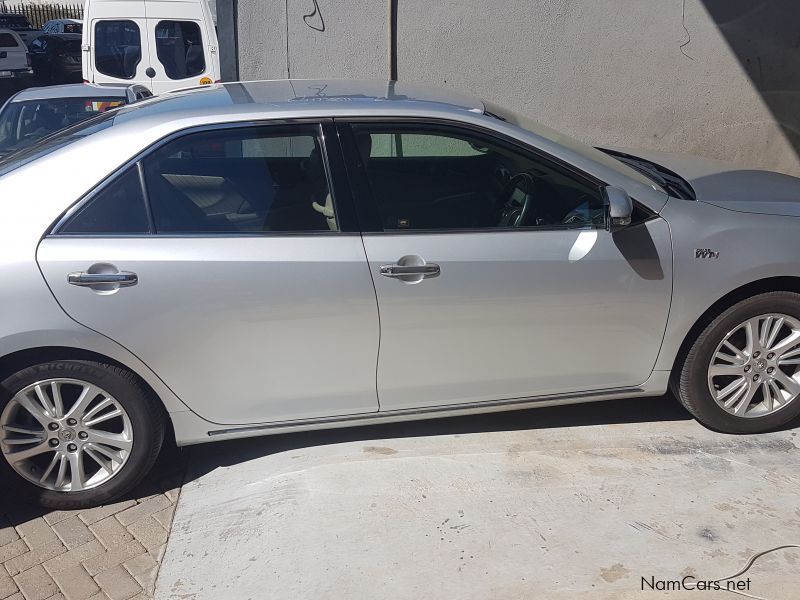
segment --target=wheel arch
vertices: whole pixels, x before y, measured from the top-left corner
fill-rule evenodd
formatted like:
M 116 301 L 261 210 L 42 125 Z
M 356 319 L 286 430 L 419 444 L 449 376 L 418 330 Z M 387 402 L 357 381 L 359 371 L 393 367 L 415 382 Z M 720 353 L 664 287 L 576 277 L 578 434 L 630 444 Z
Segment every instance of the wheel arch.
M 167 428 L 166 435 L 175 439 L 169 409 L 162 396 L 154 387 L 138 370 L 119 360 L 98 352 L 81 348 L 65 346 L 40 346 L 18 350 L 0 357 L 0 381 L 4 380 L 9 376 L 25 368 L 38 364 L 60 360 L 82 360 L 108 364 L 132 372 L 162 408 Z M 0 388 L 0 393 L 9 394 L 8 390 Z
M 762 279 L 745 284 L 727 293 L 711 305 L 693 324 L 685 336 L 673 360 L 671 381 L 673 381 L 681 365 L 691 346 L 703 330 L 719 315 L 732 306 L 745 299 L 762 293 L 782 291 L 800 293 L 800 277 L 786 276 L 780 276 Z

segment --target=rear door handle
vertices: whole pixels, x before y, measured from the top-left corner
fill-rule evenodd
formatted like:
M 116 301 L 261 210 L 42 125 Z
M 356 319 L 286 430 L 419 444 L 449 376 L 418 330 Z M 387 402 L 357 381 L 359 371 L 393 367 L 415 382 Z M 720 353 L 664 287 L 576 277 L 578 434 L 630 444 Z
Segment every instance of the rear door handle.
M 68 283 L 72 285 L 83 287 L 90 287 L 105 284 L 112 284 L 121 287 L 127 287 L 137 285 L 138 281 L 138 277 L 136 273 L 124 271 L 116 273 L 96 273 L 76 272 L 68 274 Z
M 421 275 L 425 278 L 430 278 L 439 276 L 441 271 L 440 266 L 434 263 L 428 263 L 423 265 L 399 265 L 395 264 L 389 265 L 384 265 L 380 267 L 380 274 L 386 277 L 394 278 L 417 275 Z

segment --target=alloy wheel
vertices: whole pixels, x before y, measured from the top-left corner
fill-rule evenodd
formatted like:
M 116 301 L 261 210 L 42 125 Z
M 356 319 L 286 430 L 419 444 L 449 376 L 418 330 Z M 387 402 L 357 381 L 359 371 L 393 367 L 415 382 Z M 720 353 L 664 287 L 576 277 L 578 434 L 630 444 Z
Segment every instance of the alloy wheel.
M 9 401 L 0 415 L 0 446 L 5 459 L 14 470 L 28 481 L 45 489 L 63 492 L 75 492 L 95 488 L 105 483 L 121 471 L 130 456 L 133 445 L 133 430 L 129 416 L 121 404 L 103 389 L 84 381 L 66 378 L 50 378 L 30 385 L 17 392 Z
M 750 418 L 770 415 L 783 408 L 800 397 L 800 321 L 785 314 L 765 314 L 748 320 L 729 331 L 715 350 L 708 368 L 708 387 L 716 403 L 727 412 L 738 417 Z

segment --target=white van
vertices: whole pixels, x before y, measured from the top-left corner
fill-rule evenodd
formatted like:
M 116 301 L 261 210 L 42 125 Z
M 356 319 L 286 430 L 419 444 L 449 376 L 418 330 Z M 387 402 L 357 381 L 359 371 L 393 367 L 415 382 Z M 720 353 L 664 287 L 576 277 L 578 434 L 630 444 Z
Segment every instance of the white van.
M 82 62 L 83 78 L 86 83 L 135 83 L 145 85 L 155 94 L 174 89 L 214 83 L 220 81 L 220 72 L 217 36 L 207 0 L 85 0 L 84 25 L 82 35 Z

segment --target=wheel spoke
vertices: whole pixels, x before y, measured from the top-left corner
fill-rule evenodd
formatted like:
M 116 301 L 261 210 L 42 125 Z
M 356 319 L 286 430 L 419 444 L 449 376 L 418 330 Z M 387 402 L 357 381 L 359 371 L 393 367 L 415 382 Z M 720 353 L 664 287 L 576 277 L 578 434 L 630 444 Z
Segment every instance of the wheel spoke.
M 18 394 L 14 399 L 20 407 L 24 409 L 45 429 L 50 421 L 50 420 L 47 414 L 43 411 L 42 407 L 29 396 L 24 394 Z
M 68 464 L 68 460 L 66 456 L 60 453 L 59 467 L 54 485 L 55 489 L 60 489 L 64 486 L 66 478 L 66 469 Z
M 62 398 L 60 390 L 60 384 L 54 380 L 51 384 L 51 391 L 53 399 L 54 415 L 55 416 L 60 418 L 64 416 L 64 407 Z
M 26 449 L 8 453 L 6 455 L 9 461 L 10 462 L 17 463 L 51 450 L 49 446 L 45 441 L 32 447 Z
M 132 447 L 132 442 L 123 434 L 113 433 L 97 430 L 93 430 L 88 433 L 87 443 L 100 444 L 125 451 L 130 451 Z
M 80 420 L 90 403 L 99 395 L 103 393 L 100 389 L 89 384 L 84 384 L 84 387 L 74 405 L 73 405 L 65 416 L 70 418 L 74 418 Z
M 55 407 L 51 404 L 44 390 L 41 385 L 36 385 L 34 389 L 37 399 L 40 404 L 44 410 L 44 414 L 49 417 L 55 417 L 56 415 Z
M 771 316 L 767 316 L 764 320 L 763 324 L 757 329 L 758 333 L 758 342 L 761 347 L 766 347 L 766 339 L 770 330 L 771 325 L 774 319 L 775 318 Z M 760 319 L 756 319 L 757 324 Z
M 86 474 L 84 470 L 83 459 L 83 452 L 73 452 L 68 454 L 68 459 L 70 467 L 70 491 L 73 492 L 82 490 L 86 482 Z
M 7 432 L 35 436 L 40 436 L 44 434 L 44 430 L 36 430 L 14 426 L 8 425 L 3 425 L 3 430 Z
M 747 350 L 746 349 L 744 353 L 727 340 L 725 340 L 722 345 L 733 353 L 733 358 L 739 360 L 742 364 L 746 363 L 748 359 L 746 354 Z M 725 357 L 724 353 L 721 357 Z M 730 358 L 727 359 L 733 362 Z
M 746 336 L 746 342 L 745 353 L 747 356 L 751 356 L 754 350 L 756 338 L 758 337 L 759 327 L 759 320 L 756 318 L 745 323 L 744 328 Z M 727 342 L 727 338 L 723 343 L 724 346 Z
M 46 436 L 41 435 L 37 435 L 33 437 L 19 438 L 7 438 L 3 439 L 3 443 L 7 445 L 21 445 L 41 443 Z
M 112 399 L 105 398 L 98 403 L 89 411 L 82 415 L 81 420 L 85 422 L 90 421 L 96 414 L 105 409 L 113 405 Z
M 739 416 L 744 416 L 749 406 L 759 387 L 758 385 L 752 384 L 752 385 L 748 383 L 744 388 L 745 392 L 736 406 L 733 413 Z
M 777 385 L 774 381 L 769 381 L 769 387 L 772 394 L 772 398 L 774 402 L 778 407 L 782 406 L 784 402 L 784 398 L 783 394 Z
M 766 341 L 763 347 L 769 351 L 776 340 L 779 333 L 783 326 L 785 321 L 785 317 L 780 317 L 775 319 L 774 323 L 769 331 Z
M 788 353 L 787 351 L 794 349 L 800 342 L 800 330 L 793 330 L 790 334 L 779 343 L 770 349 L 770 351 L 775 353 L 779 359 L 784 357 L 784 355 Z
M 86 427 L 90 427 L 117 417 L 123 414 L 121 409 L 117 408 L 113 410 L 105 413 L 91 420 L 83 422 Z
M 768 411 L 772 411 L 774 407 L 774 399 L 771 387 L 770 386 L 771 381 L 764 381 L 762 384 L 762 392 L 764 400 L 765 409 Z
M 710 367 L 709 373 L 712 377 L 721 376 L 735 376 L 742 377 L 742 365 L 715 364 Z
M 744 386 L 747 382 L 745 378 L 741 377 L 730 384 L 721 390 L 716 392 L 716 398 L 719 402 L 723 400 Z
M 88 445 L 84 447 L 84 452 L 102 468 L 106 473 L 110 475 L 113 471 L 113 464 L 114 460 L 112 458 L 110 461 L 103 457 L 99 455 L 100 453 L 96 451 L 96 448 Z
M 38 482 L 43 483 L 47 479 L 55 467 L 61 462 L 62 456 L 59 452 L 55 452 L 48 466 L 40 478 Z
M 790 399 L 792 399 L 800 394 L 800 382 L 791 377 L 779 369 L 775 371 L 774 380 L 782 386 L 790 395 Z

